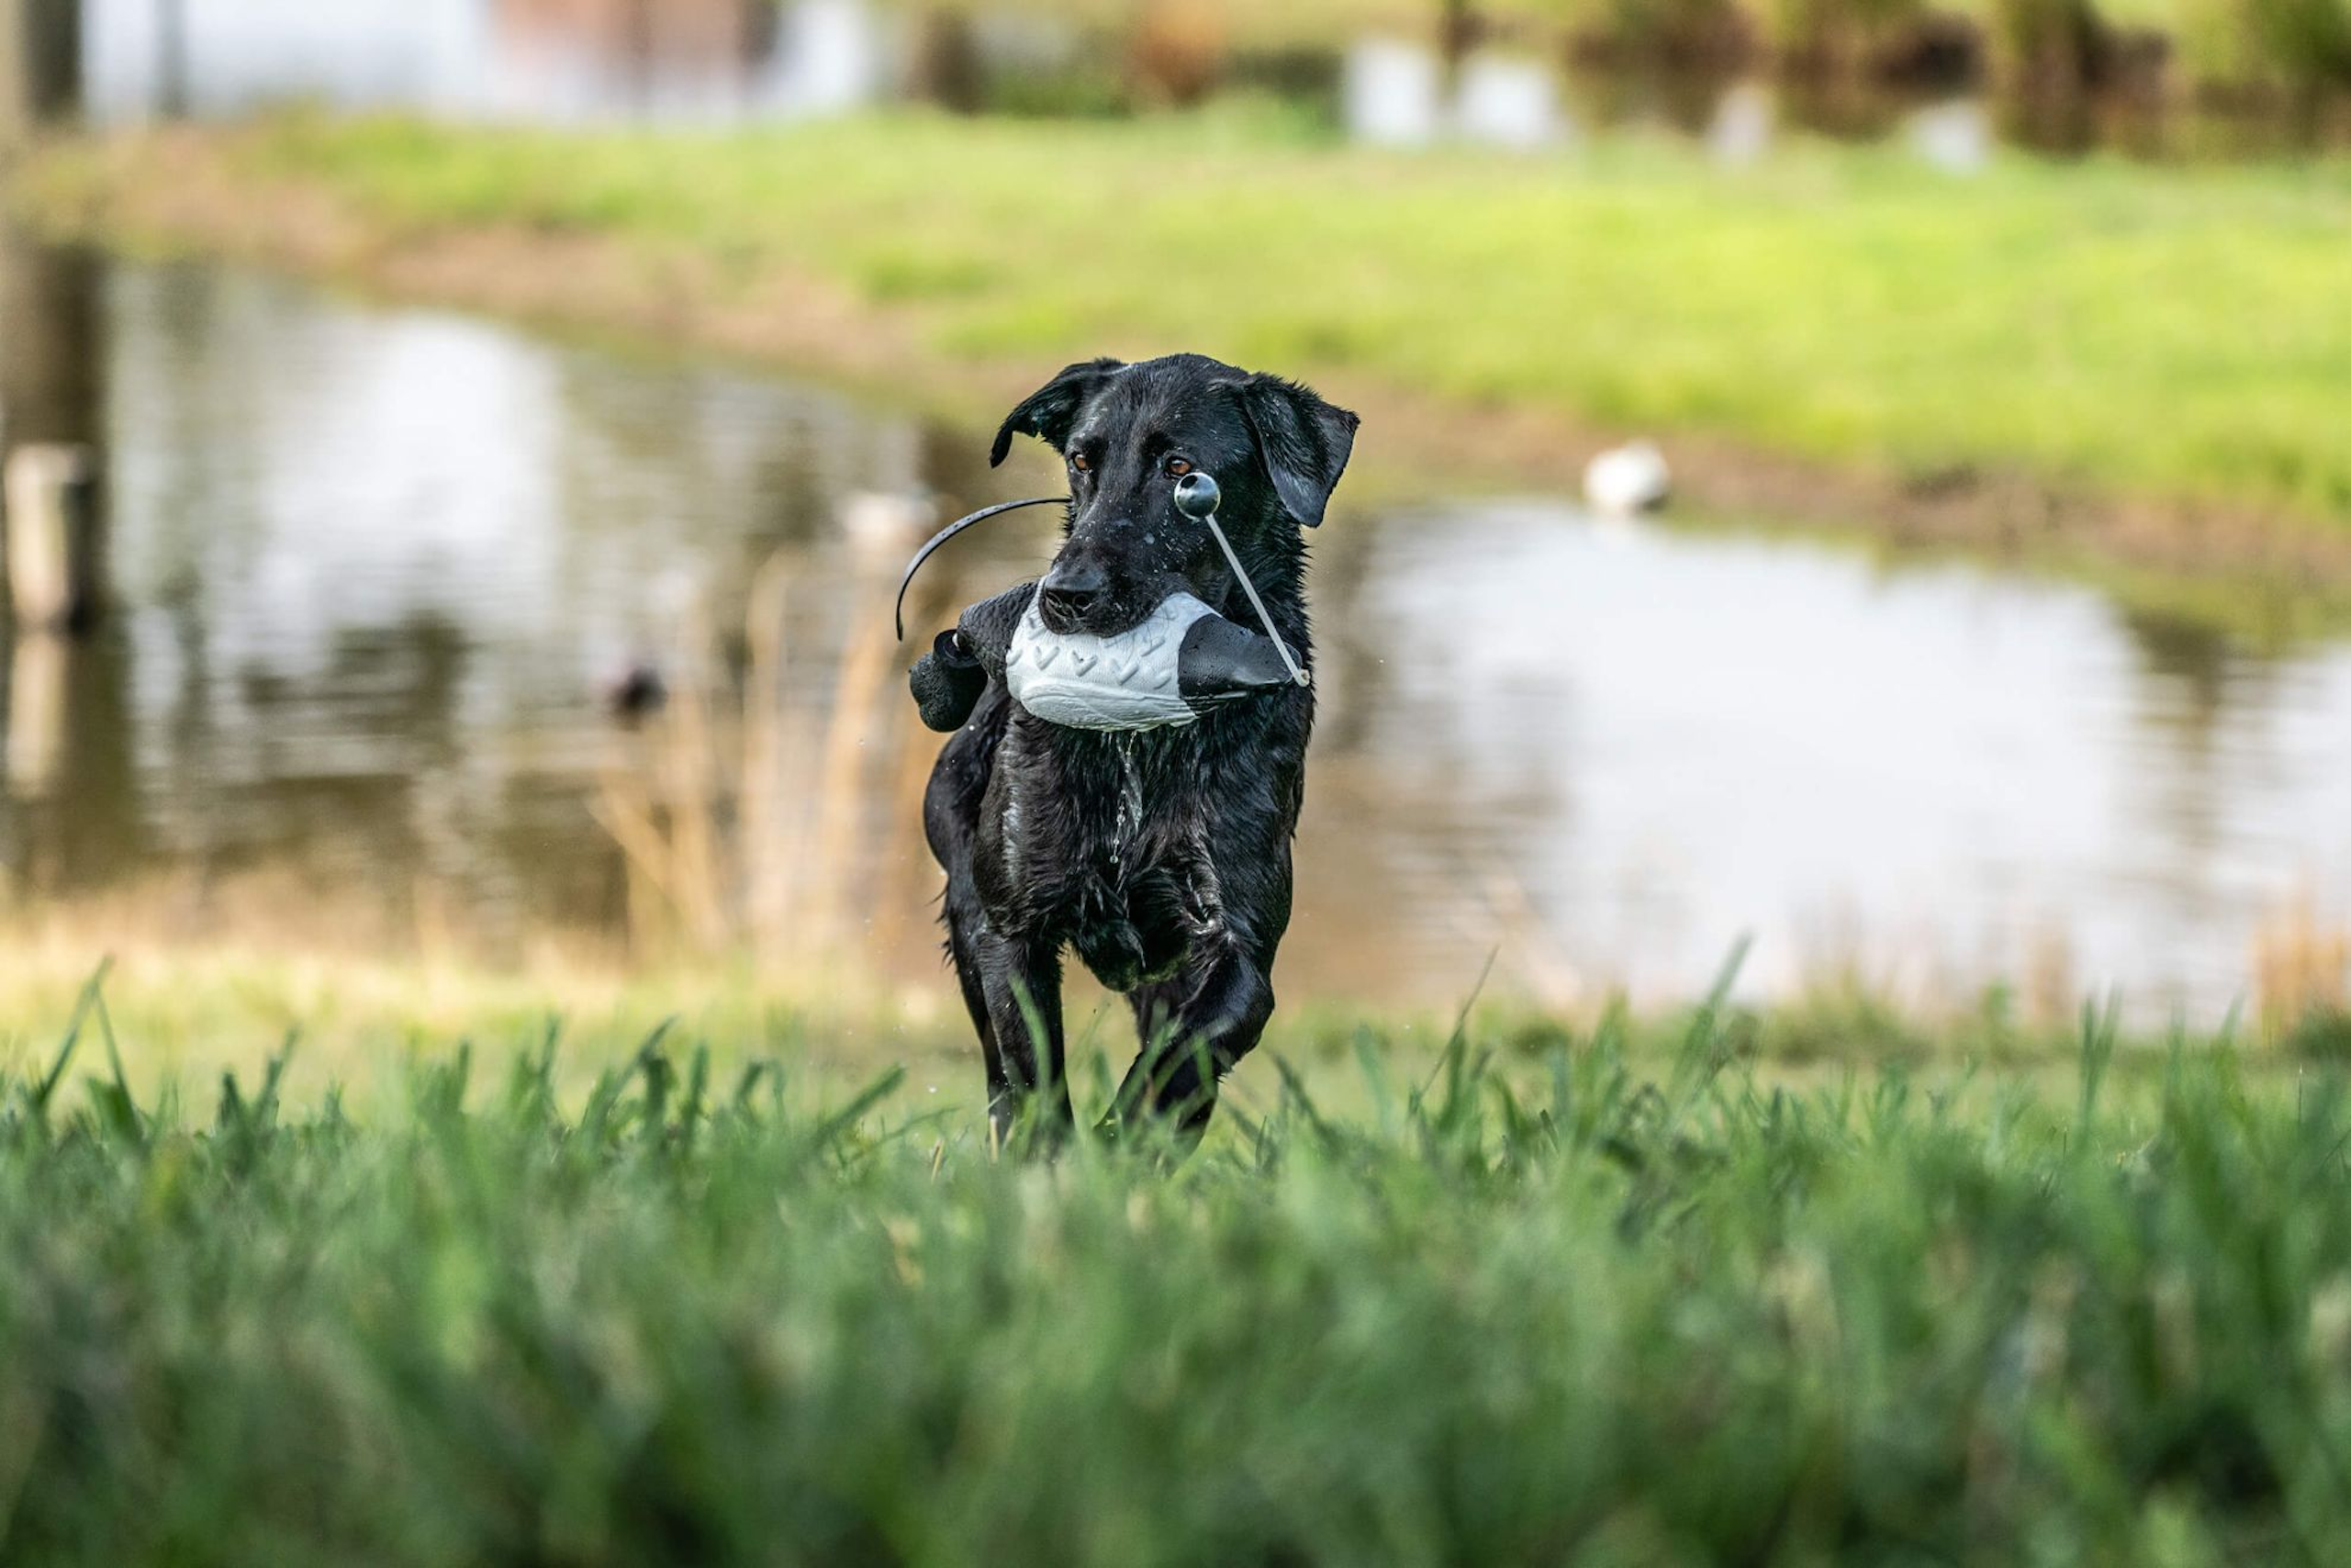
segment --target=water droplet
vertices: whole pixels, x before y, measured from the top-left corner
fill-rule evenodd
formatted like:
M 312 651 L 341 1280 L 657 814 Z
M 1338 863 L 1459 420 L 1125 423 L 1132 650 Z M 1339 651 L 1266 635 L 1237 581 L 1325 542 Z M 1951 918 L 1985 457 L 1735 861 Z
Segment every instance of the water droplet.
M 1121 764 L 1122 780 L 1112 848 L 1113 865 L 1119 864 L 1125 843 L 1139 825 L 1143 809 L 1143 796 L 1138 767 L 1134 755 L 1134 733 L 1122 731 L 1116 734 L 1114 744 Z

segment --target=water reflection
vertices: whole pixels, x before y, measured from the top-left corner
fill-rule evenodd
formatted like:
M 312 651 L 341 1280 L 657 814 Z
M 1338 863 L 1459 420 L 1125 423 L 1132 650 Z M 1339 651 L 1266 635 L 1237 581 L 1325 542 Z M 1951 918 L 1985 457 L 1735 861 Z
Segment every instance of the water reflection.
M 1344 122 L 1349 138 L 1369 145 L 1416 147 L 1427 145 L 1438 137 L 1443 120 L 1439 103 L 1440 68 L 1435 50 L 1398 39 L 1371 37 L 1359 41 L 1349 50 L 1344 82 Z
M 1774 110 L 1770 90 L 1758 82 L 1737 83 L 1724 94 L 1706 131 L 1708 151 L 1718 162 L 1741 168 L 1759 161 L 1769 149 L 1774 128 Z
M 1545 924 L 1600 971 L 1669 987 L 1747 928 L 1760 932 L 1759 980 L 1789 984 L 1825 942 L 1861 938 L 1880 964 L 1922 976 L 2024 972 L 2044 937 L 2062 937 L 2086 982 L 2125 981 L 2141 1000 L 2216 1004 L 2239 982 L 2254 913 L 2314 884 L 2340 909 L 2351 889 L 2351 827 L 2339 810 L 2341 768 L 2351 759 L 2351 656 L 2341 652 L 2269 666 L 2208 643 L 2203 679 L 2182 682 L 2176 662 L 2148 653 L 2148 633 L 2089 595 L 1951 567 L 1886 577 L 1827 551 L 1656 532 L 1595 535 L 1563 509 L 1527 506 L 1454 521 L 1383 575 L 1385 613 L 1406 617 L 1427 640 L 1389 653 L 1437 677 L 1397 692 L 1366 745 L 1464 806 L 1415 827 L 1438 863 L 1464 863 L 1489 823 L 1511 828 L 1551 790 L 1543 832 L 1519 842 L 1537 857 L 1519 863 Z
M 1482 51 L 1470 56 L 1460 67 L 1454 120 L 1459 135 L 1472 142 L 1522 151 L 1536 151 L 1560 142 L 1566 134 L 1555 74 L 1539 60 Z
M 1563 108 L 1559 74 L 1547 62 L 1528 55 L 1474 50 L 1448 69 L 1434 48 L 1389 37 L 1359 40 L 1348 50 L 1343 79 L 1342 125 L 1349 139 L 1369 145 L 1418 148 L 1447 139 L 1522 152 L 1555 146 L 1569 139 L 1572 126 Z
M 1919 110 L 1909 118 L 1907 131 L 1909 145 L 1921 161 L 1944 173 L 1965 174 L 1978 173 L 1988 163 L 1992 151 L 1991 120 L 1987 106 L 1976 100 L 1963 99 L 1938 104 Z
M 278 100 L 310 99 L 351 106 L 406 106 L 453 110 L 472 104 L 485 60 L 488 8 L 471 0 L 343 0 L 327 6 L 302 0 L 84 0 L 84 99 L 91 113 L 103 119 L 137 118 L 152 112 L 230 114 Z
M 261 875 L 298 891 L 303 931 L 442 929 L 495 954 L 553 928 L 643 943 L 666 925 L 724 930 L 780 954 L 831 946 L 928 984 L 937 976 L 925 902 L 937 888 L 913 810 L 936 741 L 914 725 L 886 610 L 902 541 L 932 513 L 1024 490 L 1036 477 L 987 471 L 984 437 L 723 367 L 607 357 L 446 313 L 357 309 L 293 285 L 231 272 L 125 265 L 79 282 L 92 302 L 93 432 L 111 454 L 119 611 L 97 638 L 14 654 L 0 860 L 30 897 L 71 899 L 167 871 L 201 920 Z M 1742 933 L 1754 933 L 1759 990 L 1853 958 L 1883 979 L 1954 988 L 2068 963 L 2067 980 L 2217 1013 L 2242 983 L 2260 916 L 2307 896 L 2329 917 L 2351 909 L 2351 649 L 2264 663 L 2208 633 L 2118 610 L 2089 593 L 1953 566 L 1890 573 L 1834 549 L 1629 525 L 1599 532 L 1566 503 L 1533 501 L 1337 516 L 1316 551 L 1324 685 L 1286 994 L 1454 996 L 1498 945 L 1505 985 L 1686 994 Z M 957 546 L 909 608 L 923 626 L 1020 575 L 1039 546 L 1016 526 Z M 601 712 L 598 678 L 633 657 L 656 658 L 681 701 L 637 730 Z
M 341 0 L 330 6 L 289 0 L 86 0 L 86 95 L 93 114 L 117 121 L 168 112 L 229 116 L 282 101 L 319 100 L 345 108 L 409 107 L 443 114 L 555 121 L 643 116 L 681 121 L 790 118 L 855 109 L 895 86 L 896 39 L 886 17 L 856 0 Z

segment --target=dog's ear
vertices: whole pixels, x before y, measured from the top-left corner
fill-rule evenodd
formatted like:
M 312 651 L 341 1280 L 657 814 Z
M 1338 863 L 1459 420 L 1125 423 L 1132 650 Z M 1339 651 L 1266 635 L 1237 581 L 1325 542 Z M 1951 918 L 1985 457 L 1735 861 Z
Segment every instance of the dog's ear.
M 1254 436 L 1259 458 L 1285 511 L 1300 525 L 1313 527 L 1321 524 L 1328 498 L 1347 467 L 1360 419 L 1357 414 L 1331 404 L 1305 386 L 1269 375 L 1257 375 L 1238 386 L 1239 402 Z
M 991 467 L 1000 465 L 1007 455 L 1014 434 L 1036 435 L 1058 449 L 1066 439 L 1079 409 L 1103 380 L 1123 367 L 1122 361 L 1106 357 L 1070 364 L 1013 409 L 997 431 L 990 454 Z

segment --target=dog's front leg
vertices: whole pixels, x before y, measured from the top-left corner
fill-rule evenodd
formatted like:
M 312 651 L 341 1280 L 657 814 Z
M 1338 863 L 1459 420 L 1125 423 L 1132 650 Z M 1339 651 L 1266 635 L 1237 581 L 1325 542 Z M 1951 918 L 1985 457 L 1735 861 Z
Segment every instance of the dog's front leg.
M 1263 967 L 1239 944 L 1227 940 L 1205 961 L 1171 980 L 1143 988 L 1130 996 L 1143 1047 L 1119 1090 L 1103 1131 L 1114 1137 L 1120 1124 L 1148 1117 L 1156 1120 L 1187 1147 L 1197 1142 L 1213 1114 L 1221 1079 L 1257 1044 L 1274 1010 L 1274 995 Z
M 991 1075 L 990 1114 L 991 1131 L 1000 1142 L 1020 1130 L 1024 1111 L 1035 1117 L 1034 1134 L 1056 1142 L 1075 1120 L 1066 1079 L 1058 945 L 1035 937 L 1013 937 L 984 930 L 974 940 L 982 991 L 996 1047 L 996 1072 Z

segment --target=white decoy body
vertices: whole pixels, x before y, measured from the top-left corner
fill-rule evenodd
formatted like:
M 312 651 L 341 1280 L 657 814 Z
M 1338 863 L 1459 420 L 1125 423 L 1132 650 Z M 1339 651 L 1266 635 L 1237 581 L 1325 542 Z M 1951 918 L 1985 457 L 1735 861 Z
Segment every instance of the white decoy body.
M 1187 592 L 1170 595 L 1142 622 L 1117 636 L 1103 637 L 1081 633 L 1054 633 L 1046 628 L 1034 600 L 1024 615 L 1005 657 L 1005 678 L 1012 696 L 1032 713 L 1055 723 L 1092 730 L 1137 730 L 1192 722 L 1200 715 L 1185 700 L 1181 680 L 1181 654 L 1192 623 L 1214 613 L 1207 605 Z
M 1670 495 L 1672 479 L 1663 455 L 1654 444 L 1646 441 L 1637 441 L 1604 451 L 1592 458 L 1584 474 L 1585 501 L 1596 511 L 1610 516 L 1629 516 L 1662 507 Z

